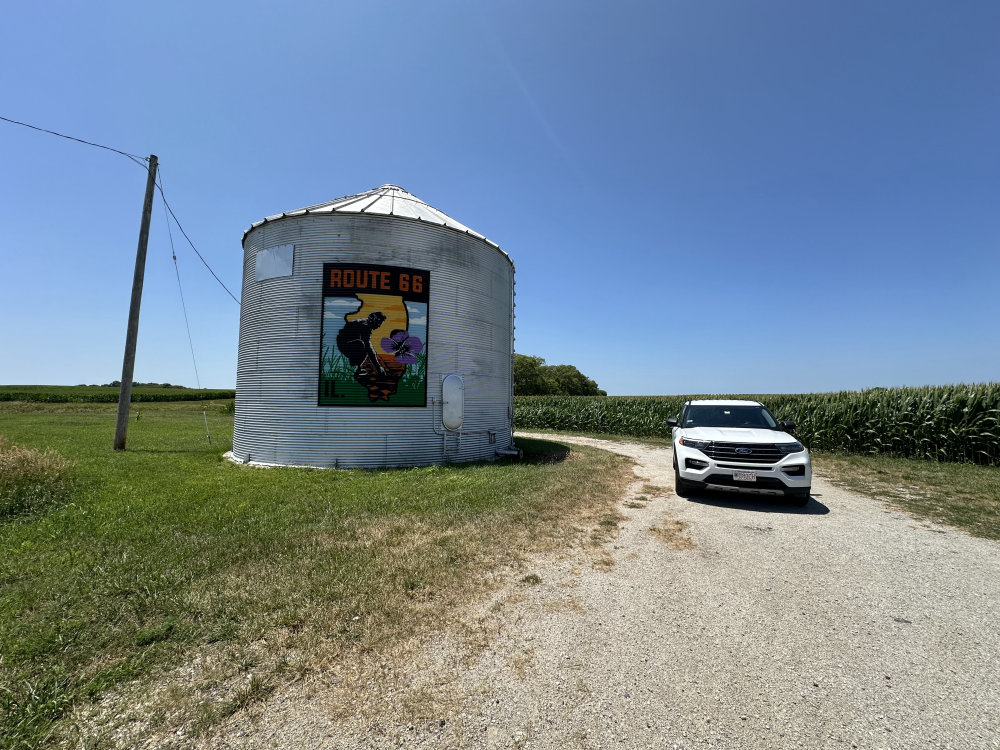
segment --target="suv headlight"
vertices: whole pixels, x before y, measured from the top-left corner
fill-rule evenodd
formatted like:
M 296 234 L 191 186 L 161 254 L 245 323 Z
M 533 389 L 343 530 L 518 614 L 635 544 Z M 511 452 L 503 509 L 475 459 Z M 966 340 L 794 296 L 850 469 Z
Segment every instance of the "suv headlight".
M 703 450 L 707 448 L 711 445 L 711 441 L 701 440 L 695 440 L 691 438 L 683 437 L 679 439 L 679 443 L 685 447 L 699 450 Z
M 801 442 L 795 441 L 797 442 L 782 444 L 777 444 L 776 447 L 779 452 L 786 455 L 803 451 L 804 447 Z

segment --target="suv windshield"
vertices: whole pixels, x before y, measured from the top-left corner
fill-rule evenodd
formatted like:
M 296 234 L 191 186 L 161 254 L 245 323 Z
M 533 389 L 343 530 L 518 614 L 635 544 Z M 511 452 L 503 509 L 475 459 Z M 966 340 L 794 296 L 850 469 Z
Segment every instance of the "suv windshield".
M 742 427 L 772 429 L 778 429 L 777 422 L 767 409 L 760 405 L 689 405 L 684 413 L 683 427 Z

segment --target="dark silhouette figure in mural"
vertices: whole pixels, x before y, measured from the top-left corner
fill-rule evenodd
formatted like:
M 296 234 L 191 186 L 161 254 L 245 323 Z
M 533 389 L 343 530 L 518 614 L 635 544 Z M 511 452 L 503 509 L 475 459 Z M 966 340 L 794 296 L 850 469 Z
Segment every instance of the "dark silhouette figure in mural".
M 350 321 L 345 324 L 337 336 L 337 346 L 355 369 L 355 378 L 360 382 L 362 373 L 372 370 L 378 375 L 385 376 L 385 371 L 371 343 L 372 332 L 379 328 L 387 318 L 383 313 L 377 311 L 369 314 L 366 319 Z M 371 365 L 365 366 L 367 360 Z
M 348 321 L 337 335 L 337 346 L 355 369 L 354 380 L 368 390 L 368 399 L 373 402 L 380 400 L 389 401 L 389 397 L 397 391 L 399 382 L 406 369 L 406 364 L 400 362 L 393 356 L 376 352 L 371 343 L 371 335 L 385 322 L 386 316 L 381 312 L 377 311 L 369 314 L 366 319 Z

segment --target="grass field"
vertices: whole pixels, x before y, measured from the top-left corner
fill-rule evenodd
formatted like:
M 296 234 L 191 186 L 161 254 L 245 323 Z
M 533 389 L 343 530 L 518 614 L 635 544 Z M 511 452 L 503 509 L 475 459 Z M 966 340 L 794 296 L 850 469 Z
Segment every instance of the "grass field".
M 115 412 L 113 404 L 0 402 L 0 434 L 24 451 L 59 453 L 70 491 L 54 495 L 48 506 L 0 518 L 0 748 L 32 748 L 60 745 L 96 748 L 130 743 L 111 735 L 125 725 L 142 737 L 181 724 L 189 736 L 210 733 L 217 723 L 315 668 L 364 663 L 364 658 L 437 626 L 460 606 L 489 589 L 486 571 L 518 562 L 526 552 L 579 541 L 585 545 L 616 526 L 614 504 L 632 473 L 626 460 L 600 451 L 572 451 L 565 460 L 376 471 L 261 469 L 233 465 L 220 457 L 231 445 L 232 417 L 224 402 L 143 404 L 130 423 L 127 452 L 112 452 Z M 145 691 L 196 654 L 209 654 L 202 667 L 168 690 L 149 695 Z M 524 440 L 527 453 L 543 457 L 553 445 Z M 206 439 L 203 409 L 207 414 L 212 442 Z
M 815 471 L 838 485 L 863 495 L 879 498 L 918 517 L 964 529 L 973 535 L 1000 540 L 1000 467 L 938 462 L 882 456 L 858 456 L 822 452 L 812 454 Z

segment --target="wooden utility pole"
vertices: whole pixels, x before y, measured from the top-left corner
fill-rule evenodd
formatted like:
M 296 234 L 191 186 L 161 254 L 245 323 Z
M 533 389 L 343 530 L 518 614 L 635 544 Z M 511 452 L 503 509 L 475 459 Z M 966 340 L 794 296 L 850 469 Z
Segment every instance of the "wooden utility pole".
M 156 155 L 151 155 L 149 159 L 148 174 L 137 251 L 127 330 L 127 335 L 124 355 L 114 443 L 114 450 L 124 450 L 128 425 L 141 298 L 144 278 L 144 271 L 158 160 Z

